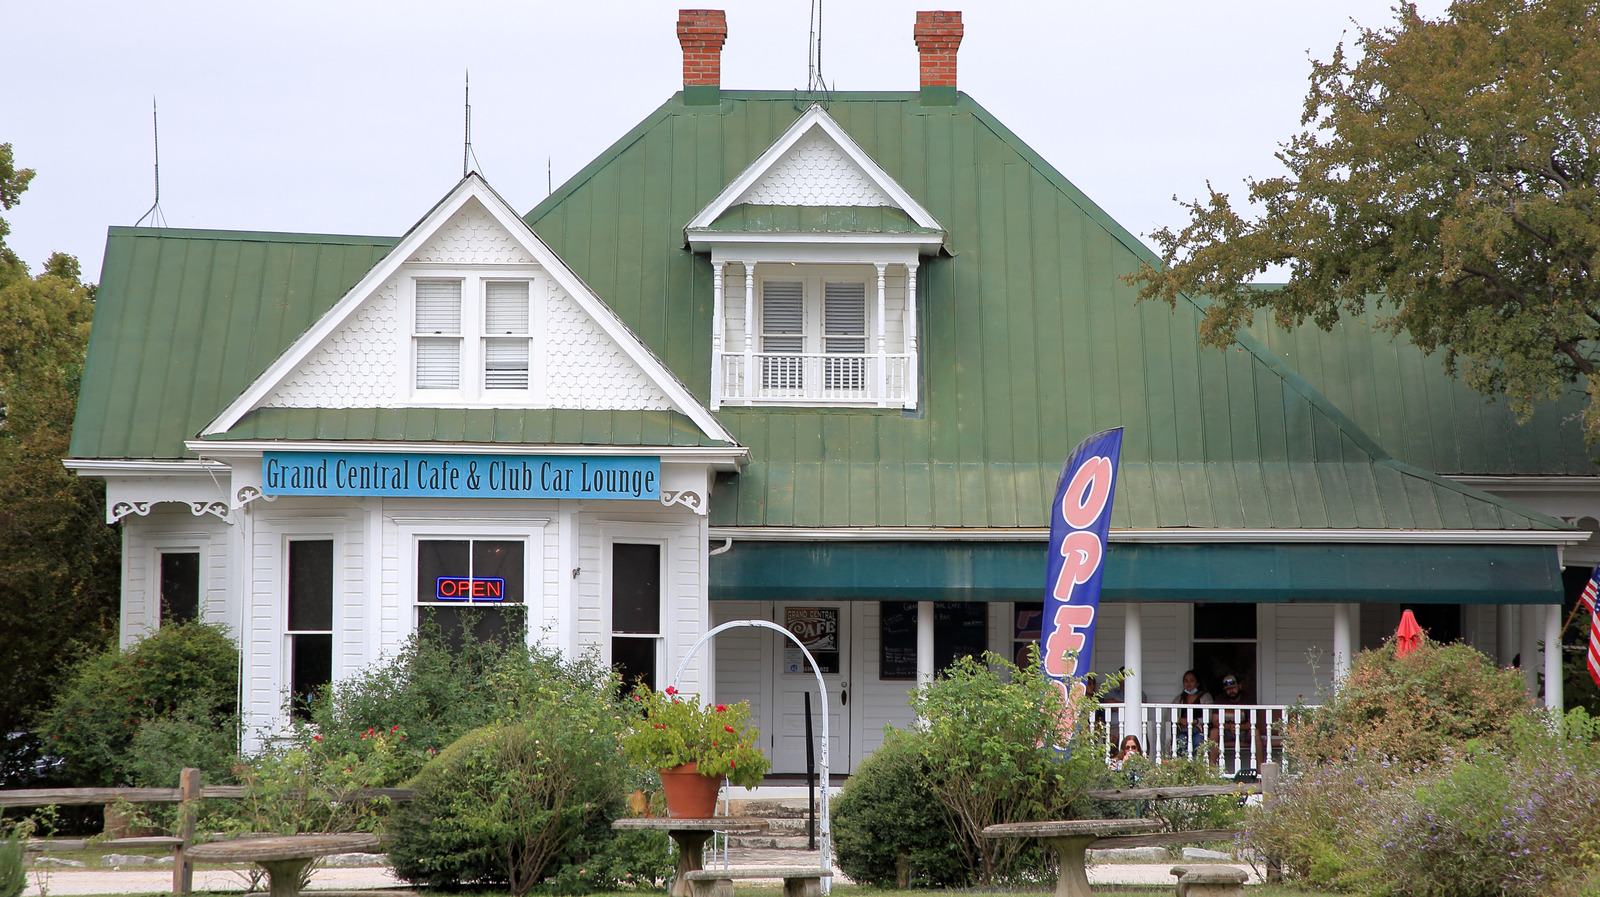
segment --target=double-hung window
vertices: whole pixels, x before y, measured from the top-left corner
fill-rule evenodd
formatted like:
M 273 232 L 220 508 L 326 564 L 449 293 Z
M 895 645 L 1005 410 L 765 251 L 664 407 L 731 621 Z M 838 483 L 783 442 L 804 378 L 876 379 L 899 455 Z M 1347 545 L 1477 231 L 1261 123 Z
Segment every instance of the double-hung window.
M 415 282 L 416 295 L 414 323 L 415 365 L 415 387 L 419 390 L 456 390 L 460 388 L 462 344 L 462 282 L 458 280 L 436 279 L 420 279 Z
M 630 685 L 641 682 L 653 689 L 657 686 L 657 668 L 662 658 L 662 545 L 617 542 L 612 544 L 611 589 L 612 665 L 617 668 L 625 684 Z
M 533 321 L 528 279 L 494 279 L 477 276 L 453 277 L 418 277 L 414 282 L 413 329 L 413 390 L 421 396 L 451 401 L 470 401 L 503 398 L 506 391 L 530 391 Z
M 309 714 L 309 708 L 317 693 L 332 682 L 334 587 L 334 542 L 330 539 L 296 539 L 287 542 L 287 632 L 289 644 L 289 675 L 292 713 L 303 719 Z
M 417 595 L 419 626 L 424 638 L 438 638 L 446 645 L 457 649 L 467 641 L 520 641 L 526 632 L 525 591 L 525 540 L 514 539 L 420 539 L 417 543 Z

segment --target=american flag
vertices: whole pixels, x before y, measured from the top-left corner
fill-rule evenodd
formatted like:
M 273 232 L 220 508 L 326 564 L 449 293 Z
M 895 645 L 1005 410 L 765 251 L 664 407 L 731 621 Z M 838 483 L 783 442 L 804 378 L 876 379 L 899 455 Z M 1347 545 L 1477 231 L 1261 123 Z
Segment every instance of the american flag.
M 1600 566 L 1597 566 L 1582 594 L 1580 599 L 1590 615 L 1591 629 L 1587 650 L 1587 668 L 1596 685 L 1600 687 L 1600 609 L 1600 600 L 1596 600 L 1600 593 Z

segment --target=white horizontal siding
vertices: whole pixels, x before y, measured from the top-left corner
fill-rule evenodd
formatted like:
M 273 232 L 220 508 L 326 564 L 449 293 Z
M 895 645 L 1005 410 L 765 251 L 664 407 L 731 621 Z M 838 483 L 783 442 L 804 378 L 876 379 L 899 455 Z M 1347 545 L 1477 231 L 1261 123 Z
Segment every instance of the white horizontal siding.
M 1307 703 L 1320 703 L 1331 688 L 1333 671 L 1332 642 L 1334 611 L 1333 604 L 1281 604 L 1276 607 L 1275 685 L 1275 692 L 1270 695 L 1259 695 L 1258 699 L 1265 703 L 1291 704 L 1302 700 Z M 1363 613 L 1361 626 L 1365 626 L 1367 614 Z

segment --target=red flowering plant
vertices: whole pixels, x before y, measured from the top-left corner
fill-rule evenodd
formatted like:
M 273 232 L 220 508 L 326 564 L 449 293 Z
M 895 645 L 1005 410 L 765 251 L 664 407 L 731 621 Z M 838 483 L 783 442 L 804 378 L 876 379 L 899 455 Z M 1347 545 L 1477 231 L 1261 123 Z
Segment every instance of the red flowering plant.
M 759 784 L 771 765 L 757 745 L 760 730 L 750 725 L 748 702 L 732 704 L 701 704 L 696 696 L 679 694 L 671 685 L 660 693 L 641 685 L 634 693 L 629 703 L 639 711 L 630 722 L 630 730 L 623 738 L 624 749 L 631 762 L 644 769 L 659 770 L 694 762 L 701 774 L 726 778 L 733 784 L 751 788 Z

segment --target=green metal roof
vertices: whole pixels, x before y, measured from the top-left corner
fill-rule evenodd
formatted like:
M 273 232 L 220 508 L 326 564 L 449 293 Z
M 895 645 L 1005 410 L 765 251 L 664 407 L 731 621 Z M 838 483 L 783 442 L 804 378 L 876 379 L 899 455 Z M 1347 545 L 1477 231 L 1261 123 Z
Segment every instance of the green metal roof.
M 1394 455 L 1416 466 L 1447 475 L 1597 476 L 1600 470 L 1583 441 L 1582 415 L 1588 398 L 1575 387 L 1557 401 L 1540 405 L 1526 424 L 1519 424 L 1506 402 L 1492 401 L 1446 373 L 1441 355 L 1427 356 L 1403 335 L 1394 338 L 1374 325 L 1378 315 L 1369 311 L 1365 316 L 1344 319 L 1326 333 L 1310 323 L 1286 332 L 1263 314 L 1250 331 Z
M 760 233 L 914 233 L 937 234 L 936 230 L 919 226 L 905 212 L 894 208 L 875 206 L 811 207 L 741 204 L 730 207 L 710 225 L 709 230 L 721 232 Z
M 914 414 L 870 410 L 722 409 L 718 418 L 752 454 L 746 471 L 719 479 L 712 501 L 712 522 L 717 525 L 1043 527 L 1059 464 L 1079 439 L 1108 426 L 1123 425 L 1125 468 L 1112 523 L 1120 527 L 1562 528 L 1558 522 L 1394 460 L 1335 407 L 1248 333 L 1227 353 L 1197 345 L 1198 307 L 1134 303 L 1135 290 L 1117 278 L 1156 256 L 968 96 L 951 106 L 923 107 L 914 93 L 835 93 L 827 111 L 876 162 L 947 228 L 946 255 L 924 259 L 919 274 L 921 408 Z M 773 142 L 808 106 L 791 93 L 723 91 L 719 106 L 691 107 L 671 99 L 526 216 L 531 226 L 704 401 L 709 390 L 712 291 L 710 258 L 684 247 L 682 227 Z
M 1278 544 L 1264 543 L 1148 544 L 1113 542 L 1108 546 L 1101 595 L 1106 600 L 1217 602 L 1354 602 L 1482 604 L 1557 604 L 1562 600 L 1561 569 L 1549 545 L 1418 545 L 1327 543 Z M 841 541 L 819 543 L 739 542 L 731 551 L 710 557 L 709 597 L 713 600 L 771 600 L 1040 601 L 1044 595 L 1044 542 L 958 542 Z
M 206 437 L 218 440 L 273 440 L 384 441 L 508 444 L 719 446 L 727 444 L 708 438 L 690 418 L 676 411 L 583 411 L 579 410 L 386 408 L 336 409 L 260 408 L 247 413 L 228 432 Z
M 255 380 L 289 345 L 340 298 L 396 243 L 395 238 L 115 227 L 110 228 L 70 450 L 75 458 L 192 458 L 182 446 Z

